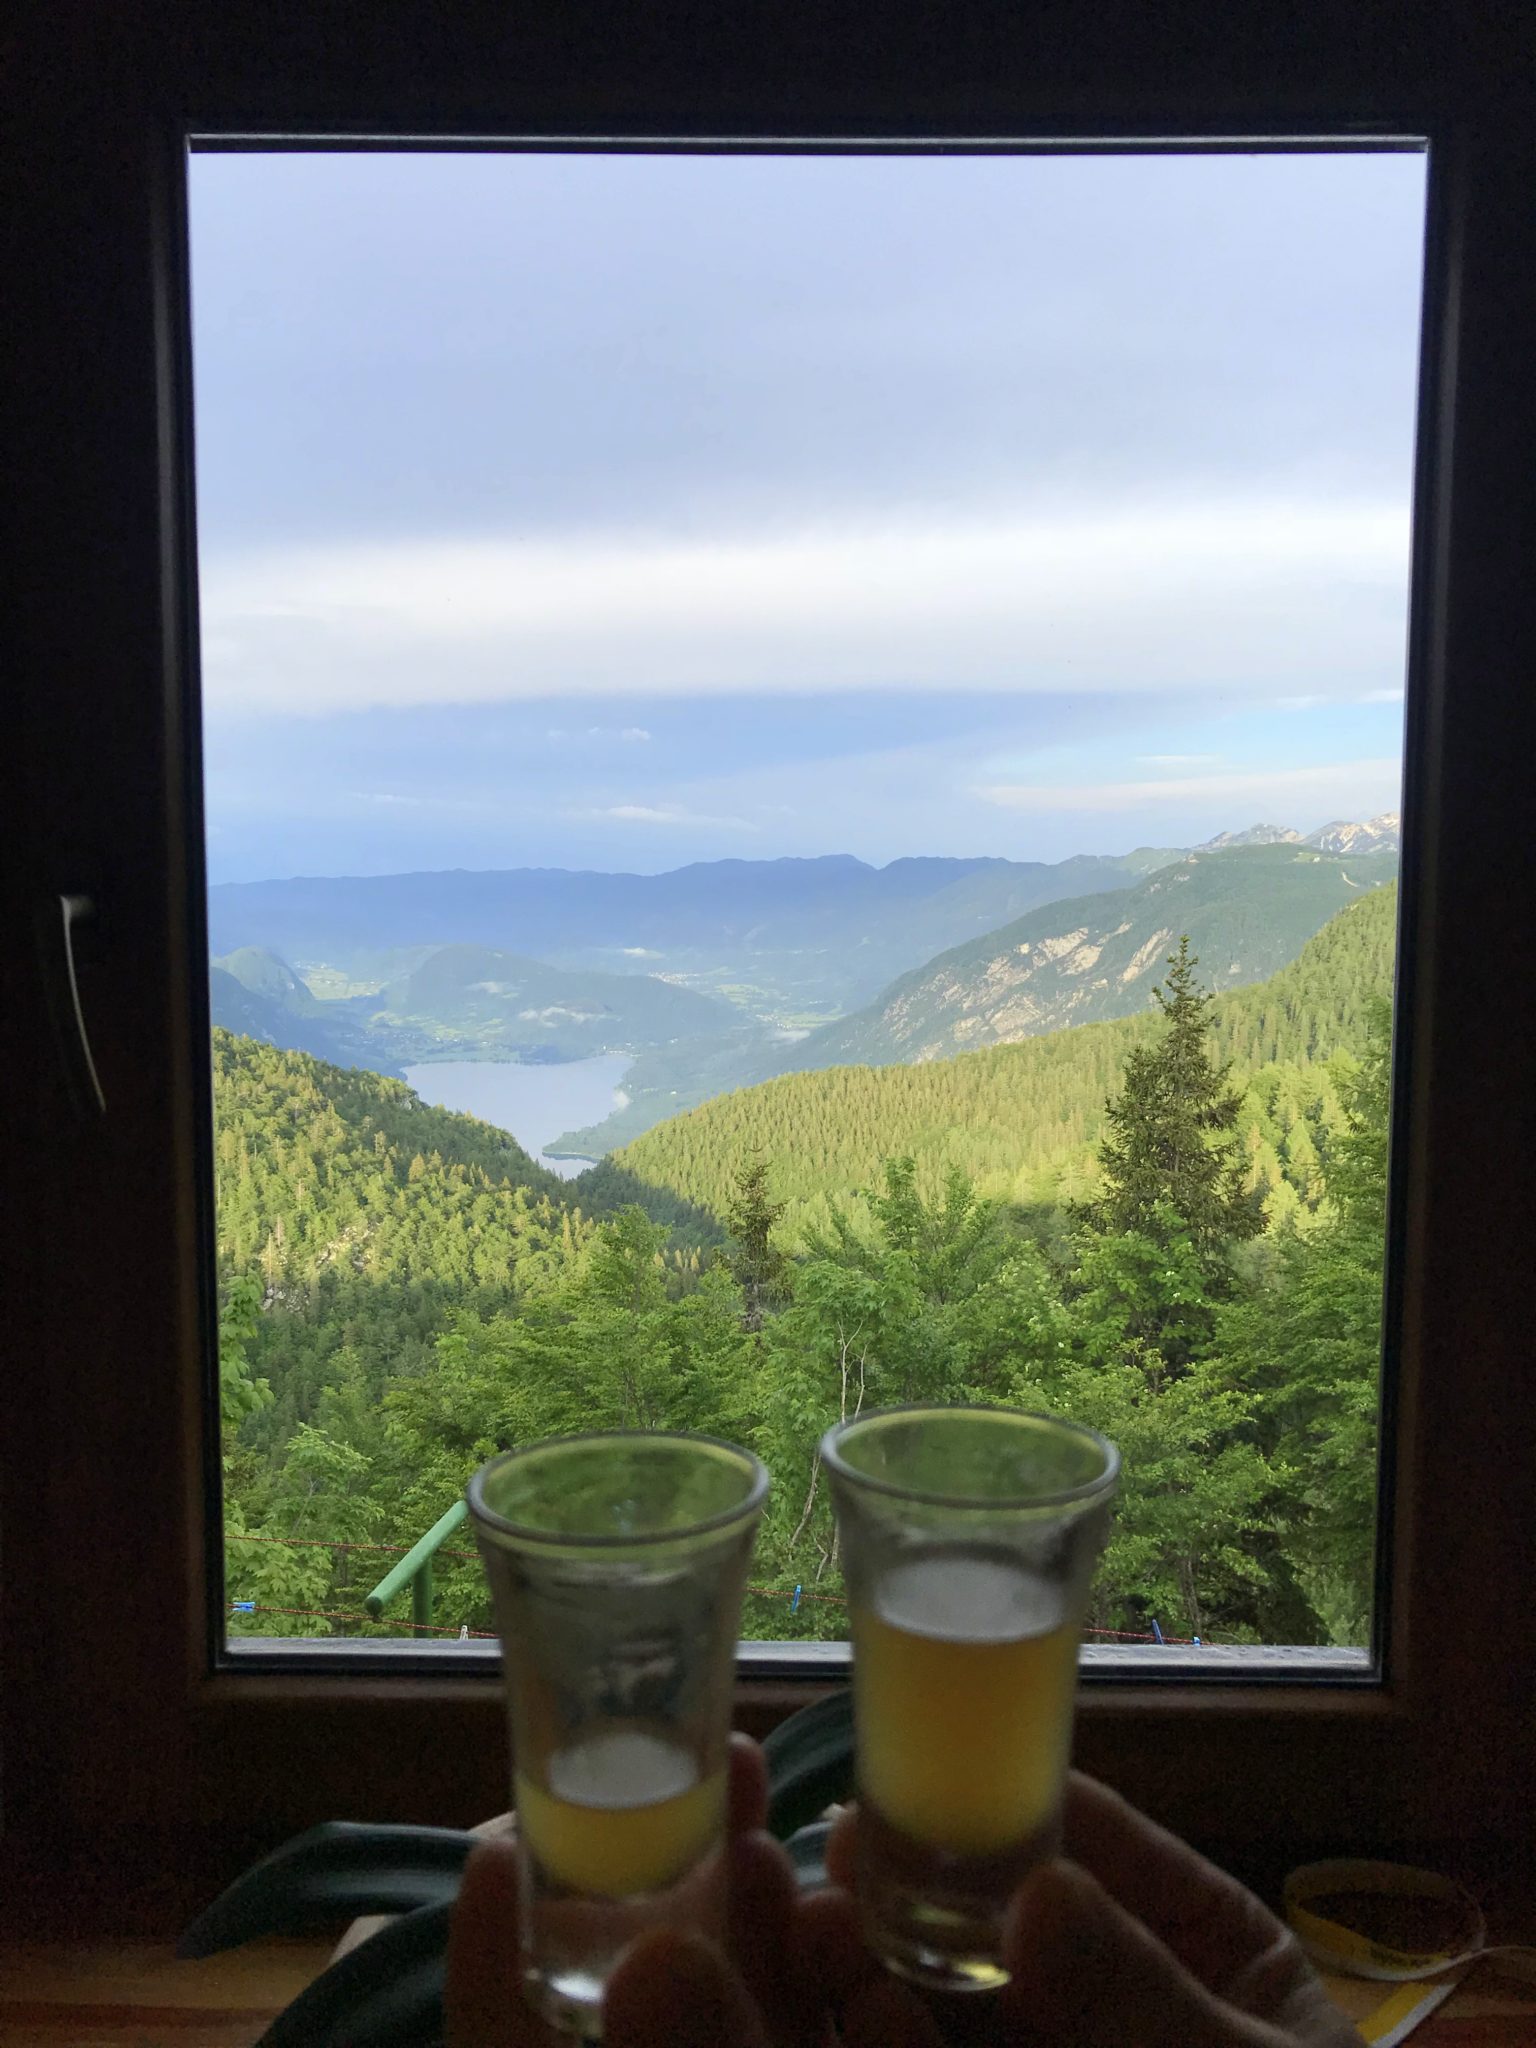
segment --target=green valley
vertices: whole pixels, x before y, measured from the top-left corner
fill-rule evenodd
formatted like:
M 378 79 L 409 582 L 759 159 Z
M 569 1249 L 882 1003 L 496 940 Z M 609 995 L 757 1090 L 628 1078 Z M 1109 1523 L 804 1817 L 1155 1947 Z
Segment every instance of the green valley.
M 930 960 L 893 983 L 865 1008 L 785 1045 L 715 1039 L 697 1049 L 671 1047 L 637 1058 L 626 1080 L 628 1104 L 596 1127 L 570 1132 L 549 1149 L 589 1157 L 632 1145 L 647 1129 L 682 1110 L 778 1074 L 897 1062 L 922 1062 L 1054 1033 L 1067 1026 L 1144 1012 L 1176 935 L 1188 933 L 1209 983 L 1220 992 L 1261 981 L 1285 965 L 1336 912 L 1395 878 L 1396 855 L 1385 851 L 1347 858 L 1322 854 L 1303 844 L 1279 843 L 1154 859 L 1156 863 L 1136 886 L 1058 902 Z
M 213 963 L 211 976 L 213 1023 L 345 1064 L 392 1072 L 416 1062 L 469 1059 L 502 1062 L 569 1061 L 608 1051 L 669 1047 L 741 1022 L 727 1004 L 653 976 L 565 968 L 480 946 L 453 944 L 412 955 L 388 983 L 372 992 L 321 1001 L 286 961 L 264 948 L 244 947 Z
M 1382 888 L 1333 919 L 1268 981 L 1207 999 L 1195 968 L 1164 968 L 1174 1007 L 920 1064 L 837 1068 L 779 1078 L 679 1116 L 574 1182 L 558 1182 L 501 1131 L 425 1105 L 404 1084 L 217 1032 L 214 1040 L 228 1588 L 234 1628 L 253 1634 L 390 1632 L 362 1618 L 360 1597 L 390 1555 L 433 1523 L 486 1455 L 554 1432 L 603 1426 L 697 1428 L 756 1445 L 776 1479 L 744 1627 L 767 1637 L 841 1635 L 840 1583 L 813 1452 L 820 1431 L 852 1402 L 971 1398 L 1054 1407 L 1105 1429 L 1125 1451 L 1128 1475 L 1091 1625 L 1238 1641 L 1359 1641 L 1368 1610 L 1386 1121 L 1386 995 L 1391 978 L 1396 890 Z M 441 1626 L 488 1626 L 482 1577 L 470 1554 L 439 1559 Z M 1195 1230 L 1176 1205 L 1196 1199 L 1158 1160 L 1206 1155 L 1225 1192 Z M 1157 1124 L 1171 1117 L 1201 1134 L 1166 1147 Z M 1154 1162 L 1106 1202 L 1132 1155 Z M 1228 1061 L 1241 1096 L 1223 1107 Z

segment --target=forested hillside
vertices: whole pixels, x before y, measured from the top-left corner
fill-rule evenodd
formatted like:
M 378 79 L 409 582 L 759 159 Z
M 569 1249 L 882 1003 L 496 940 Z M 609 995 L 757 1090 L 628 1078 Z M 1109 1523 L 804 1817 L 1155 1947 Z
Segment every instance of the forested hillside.
M 1189 936 L 1209 986 L 1220 992 L 1262 980 L 1294 959 L 1305 940 L 1362 893 L 1396 876 L 1393 855 L 1362 856 L 1347 862 L 1303 847 L 1271 844 L 1193 855 L 1160 868 L 1135 887 L 1053 904 L 941 955 L 900 979 L 865 1010 L 816 1030 L 785 1059 L 807 1068 L 839 1063 L 929 1060 L 1144 1010 L 1170 948 L 1180 934 Z
M 376 1399 L 390 1375 L 422 1367 L 451 1307 L 474 1305 L 493 1311 L 512 1301 L 529 1268 L 574 1247 L 583 1224 L 564 1202 L 564 1184 L 504 1133 L 474 1119 L 425 1106 L 405 1084 L 214 1030 L 218 1251 L 223 1272 L 250 1280 L 258 1292 L 249 1363 L 271 1381 L 276 1404 L 249 1432 L 266 1445 L 307 1416 L 319 1389 L 343 1371 Z
M 1169 948 L 1180 933 L 1190 936 L 1208 986 L 1221 992 L 1259 982 L 1293 960 L 1307 940 L 1341 910 L 1396 878 L 1396 854 L 1383 851 L 1340 859 L 1292 842 L 1215 848 L 1184 856 L 1153 852 L 1135 886 L 1105 890 L 1101 871 L 1093 893 L 1056 901 L 926 960 L 882 990 L 866 1008 L 824 1024 L 792 1043 L 740 1037 L 658 1048 L 638 1056 L 625 1079 L 626 1104 L 595 1126 L 563 1134 L 550 1150 L 593 1159 L 630 1144 L 658 1124 L 710 1098 L 793 1071 L 938 1059 L 1146 1011 Z M 979 878 L 971 878 L 946 893 L 966 890 Z
M 637 1184 L 616 1161 L 588 1186 L 557 1183 L 508 1138 L 471 1119 L 425 1108 L 404 1085 L 215 1034 L 228 1593 L 232 1627 L 260 1634 L 367 1632 L 362 1593 L 456 1498 L 473 1468 L 499 1448 L 582 1427 L 671 1425 L 754 1444 L 774 1474 L 745 1631 L 778 1638 L 844 1634 L 840 1577 L 814 1451 L 821 1430 L 856 1403 L 980 1398 L 1051 1407 L 1101 1427 L 1122 1446 L 1126 1479 L 1090 1622 L 1094 1628 L 1264 1641 L 1360 1641 L 1368 1613 L 1386 1148 L 1386 1013 L 1393 907 L 1385 891 L 1335 920 L 1282 976 L 1211 1004 L 1186 959 L 1174 962 L 1157 1015 L 927 1067 L 848 1071 L 849 1102 L 806 1103 L 789 1081 L 755 1092 L 754 1104 L 800 1102 L 795 1122 L 701 1120 L 718 1152 L 696 1174 L 719 1192 L 715 1248 L 682 1241 L 625 1197 Z M 853 1195 L 817 1194 L 815 1213 L 783 1210 L 811 1137 L 847 1113 L 871 1164 L 837 1166 Z M 441 1627 L 490 1625 L 479 1567 L 468 1552 L 438 1558 Z M 1020 1161 L 1052 1148 L 1076 1165 L 1035 1175 L 1033 1211 L 1017 1206 Z M 981 1179 L 946 1158 L 948 1118 L 958 1116 Z M 1241 1104 L 1220 1075 L 1229 1056 L 1249 1068 Z M 1013 1199 L 987 1199 L 989 1176 Z
M 209 971 L 210 1014 L 212 1027 L 345 1066 L 364 1066 L 372 1071 L 396 1074 L 399 1064 L 385 1045 L 364 1046 L 364 1031 L 351 1025 L 346 1005 L 326 1005 L 319 1016 L 298 1009 L 268 988 L 248 986 L 226 967 L 215 960 Z
M 642 1183 L 721 1213 L 739 1160 L 758 1155 L 774 1161 L 776 1194 L 790 1206 L 784 1227 L 792 1238 L 808 1224 L 826 1224 L 828 1202 L 872 1181 L 886 1157 L 914 1156 L 922 1186 L 933 1189 L 951 1167 L 965 1172 L 985 1194 L 1028 1206 L 1052 1203 L 1087 1190 L 1104 1106 L 1130 1050 L 1156 1034 L 1156 1014 L 1151 1012 L 912 1066 L 832 1066 L 719 1096 L 647 1133 L 615 1154 L 614 1164 Z M 1211 1012 L 1212 1051 L 1246 1084 L 1242 1126 L 1255 1186 L 1289 1209 L 1286 1185 L 1305 1200 L 1320 1148 L 1343 1112 L 1326 1063 L 1336 1053 L 1358 1054 L 1365 1043 L 1369 1000 L 1391 983 L 1397 891 L 1391 886 L 1371 893 L 1325 925 L 1290 965 L 1261 984 L 1218 996 Z

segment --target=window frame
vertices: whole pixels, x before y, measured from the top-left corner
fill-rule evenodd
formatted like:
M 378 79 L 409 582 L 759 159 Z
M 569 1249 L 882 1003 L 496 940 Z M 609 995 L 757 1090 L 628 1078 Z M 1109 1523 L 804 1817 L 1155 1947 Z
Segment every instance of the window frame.
M 233 129 L 205 133 L 187 125 L 175 137 L 179 171 L 169 197 L 174 231 L 167 259 L 174 277 L 162 317 L 172 336 L 172 385 L 183 508 L 180 539 L 167 571 L 176 586 L 188 684 L 181 706 L 192 885 L 187 899 L 189 960 L 209 958 L 198 637 L 199 575 L 193 501 L 194 365 L 189 313 L 194 285 L 187 225 L 193 155 L 353 152 L 518 154 L 561 153 L 736 155 L 761 153 L 866 156 L 925 154 L 925 144 L 779 136 L 768 143 L 718 138 L 495 136 L 346 136 Z M 310 1673 L 328 1663 L 338 1677 L 416 1675 L 484 1678 L 492 1645 L 227 1637 L 224 1610 L 209 1597 L 206 1620 L 209 1673 Z M 1426 371 L 1444 325 L 1427 285 L 1434 238 L 1429 219 L 1434 161 L 1426 138 L 1363 128 L 1350 136 L 1255 138 L 1266 152 L 1397 153 L 1418 155 L 1426 162 L 1426 261 L 1419 336 L 1426 367 L 1417 396 L 1415 506 L 1435 484 L 1421 448 L 1433 440 L 1440 395 Z M 1391 1557 L 1381 1545 L 1373 1561 L 1372 1639 L 1365 1660 L 1347 1662 L 1326 1651 L 1302 1680 L 1303 1647 L 1279 1658 L 1239 1652 L 1200 1682 L 1372 1686 L 1387 1673 L 1390 1655 Z M 852 1661 L 846 1645 L 744 1642 L 736 1666 L 741 1683 L 846 1683 Z M 1181 141 L 1048 138 L 956 139 L 926 153 L 1029 156 L 1063 154 L 1232 153 L 1232 139 Z M 212 1286 L 217 1200 L 212 1149 L 202 1142 L 192 1166 L 199 1221 L 205 1415 L 219 1413 L 218 1311 Z M 1084 1655 L 1089 1687 L 1118 1679 L 1139 1684 L 1189 1680 L 1188 1661 L 1173 1649 L 1099 1648 Z M 1390 1295 L 1385 1304 L 1381 1392 L 1384 1423 L 1378 1460 L 1378 1524 L 1390 1520 L 1396 1446 L 1386 1422 L 1396 1383 L 1398 1304 Z M 203 1516 L 204 1584 L 222 1583 L 224 1542 L 221 1525 Z M 1399 961 L 1393 1059 L 1407 1040 L 1402 1020 L 1412 1008 L 1412 957 Z M 212 1075 L 199 1063 L 194 1070 L 195 1116 L 203 1133 L 216 1128 Z M 208 1498 L 219 1496 L 217 1429 L 206 1425 L 204 1455 Z M 194 972 L 195 1040 L 208 1035 L 207 990 Z M 1402 864 L 1401 903 L 1412 891 L 1415 848 L 1410 834 Z M 1401 1219 L 1394 1214 L 1387 1225 L 1389 1289 Z
M 1399 1006 L 1388 1324 L 1402 1335 L 1383 1420 L 1392 1603 L 1382 1614 L 1385 1681 L 1368 1686 L 1107 1681 L 1084 1695 L 1078 1756 L 1179 1827 L 1254 1868 L 1273 1845 L 1369 1848 L 1516 1836 L 1533 1779 L 1526 1704 L 1536 1689 L 1536 1650 L 1518 1626 L 1530 1484 L 1516 1450 L 1536 1438 L 1511 1222 L 1520 1212 L 1510 1133 L 1536 1124 L 1515 1018 L 1532 1012 L 1530 966 L 1506 936 L 1536 922 L 1520 800 L 1536 660 L 1536 595 L 1523 552 L 1536 525 L 1523 364 L 1536 359 L 1536 123 L 1495 28 L 1380 38 L 1319 16 L 1310 43 L 1286 39 L 1282 7 L 1257 0 L 1241 21 L 1200 0 L 1194 46 L 1114 5 L 1059 27 L 951 9 L 937 46 L 915 10 L 873 42 L 825 15 L 714 41 L 575 24 L 554 4 L 512 30 L 443 25 L 412 0 L 390 18 L 248 23 L 214 6 L 94 23 L 72 48 L 41 18 L 31 28 L 20 286 L 30 307 L 17 481 L 34 486 L 17 627 L 23 689 L 14 929 L 36 936 L 38 968 L 0 1022 L 17 1087 L 27 1203 L 20 1213 L 7 1429 L 0 1453 L 0 1638 L 6 1803 L 0 1878 L 45 1921 L 69 1907 L 99 1927 L 173 1926 L 246 1858 L 318 1818 L 469 1821 L 505 1803 L 504 1734 L 492 1678 L 230 1672 L 211 1663 L 207 1595 L 211 1278 L 199 1256 L 207 1177 L 201 815 L 187 657 L 195 645 L 181 147 L 188 131 L 451 138 L 523 131 L 601 147 L 607 138 L 1033 136 L 1076 141 L 1429 136 L 1432 154 L 1425 362 L 1413 568 L 1401 945 L 1411 968 Z M 67 889 L 96 898 L 79 966 L 109 1113 L 76 1117 L 45 997 L 59 977 L 55 901 Z M 818 1692 L 813 1681 L 759 1680 L 739 1688 L 740 1722 L 759 1731 Z M 1502 945 L 1496 1000 L 1473 1000 Z

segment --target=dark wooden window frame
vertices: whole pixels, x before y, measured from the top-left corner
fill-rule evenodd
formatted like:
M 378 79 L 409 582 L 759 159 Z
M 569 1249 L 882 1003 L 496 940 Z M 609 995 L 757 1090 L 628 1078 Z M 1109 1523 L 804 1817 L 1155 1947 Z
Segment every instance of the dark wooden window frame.
M 1529 365 L 1536 361 L 1536 107 L 1512 27 L 1461 12 L 1192 6 L 1187 22 L 1118 4 L 992 14 L 966 3 L 874 13 L 661 9 L 629 24 L 552 3 L 521 18 L 430 7 L 36 9 L 24 17 L 18 254 L 9 279 L 23 361 L 11 487 L 18 563 L 7 877 L 18 984 L 0 1019 L 15 1103 L 4 1432 L 0 1458 L 0 1693 L 6 1897 L 121 1925 L 172 1922 L 243 1858 L 318 1817 L 472 1820 L 504 1802 L 503 1735 L 495 1683 L 466 1676 L 359 1677 L 219 1672 L 208 1656 L 201 1072 L 200 823 L 185 662 L 190 645 L 180 184 L 182 138 L 190 131 L 483 137 L 1252 139 L 1426 135 L 1432 146 L 1429 338 L 1415 565 L 1400 1088 L 1395 1125 L 1390 1581 L 1381 1683 L 1365 1687 L 1104 1683 L 1084 1699 L 1079 1756 L 1174 1823 L 1252 1862 L 1265 1846 L 1459 1845 L 1521 1834 L 1530 1807 L 1536 1662 L 1527 1579 L 1535 1410 L 1518 1133 L 1536 1131 L 1523 1019 L 1535 1015 L 1528 935 L 1536 926 L 1529 769 L 1536 653 L 1536 491 Z M 96 902 L 79 941 L 79 987 L 109 1110 L 98 1118 L 70 1073 L 57 898 L 75 891 Z M 758 1728 L 810 1695 L 803 1685 L 744 1685 L 741 1719 Z

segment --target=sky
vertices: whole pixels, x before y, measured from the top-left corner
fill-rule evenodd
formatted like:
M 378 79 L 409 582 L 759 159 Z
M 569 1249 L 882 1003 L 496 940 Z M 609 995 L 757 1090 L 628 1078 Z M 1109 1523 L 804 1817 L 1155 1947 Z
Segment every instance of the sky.
M 194 155 L 191 182 L 195 414 L 210 879 L 540 865 L 654 872 L 693 860 L 850 852 L 874 863 L 916 853 L 1043 859 L 1194 842 L 1262 819 L 1301 829 L 1398 805 L 1424 186 L 1420 155 L 816 157 L 251 152 Z

